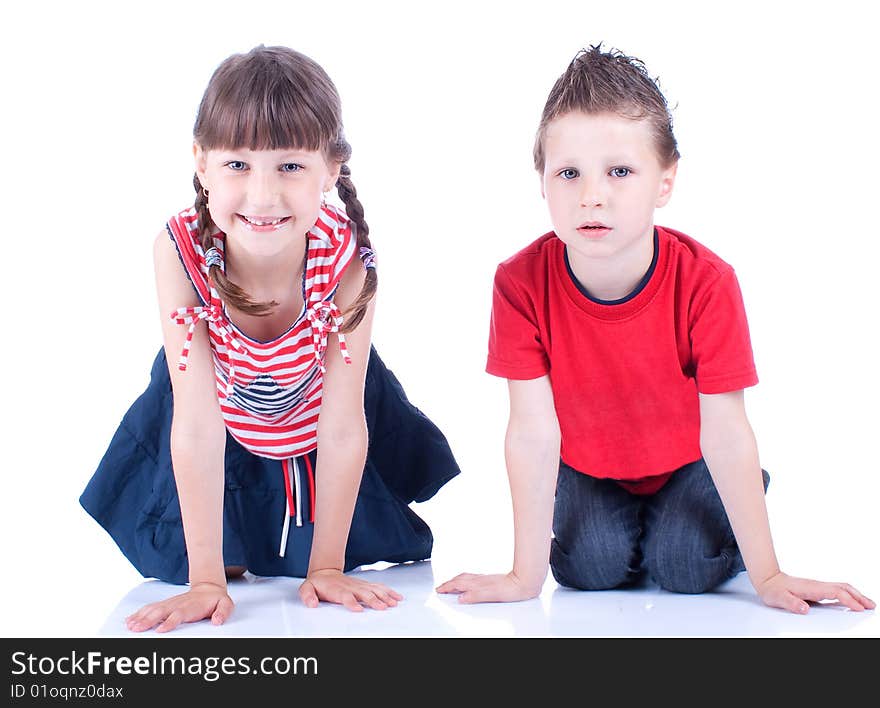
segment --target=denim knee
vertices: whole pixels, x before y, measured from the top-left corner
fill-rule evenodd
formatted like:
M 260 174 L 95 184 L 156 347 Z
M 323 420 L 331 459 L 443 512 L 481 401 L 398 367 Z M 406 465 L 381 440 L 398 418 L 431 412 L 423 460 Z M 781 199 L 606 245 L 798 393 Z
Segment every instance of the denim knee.
M 554 537 L 551 544 L 550 567 L 556 581 L 562 586 L 587 590 L 611 589 L 632 582 L 640 573 L 641 553 L 638 545 L 641 532 L 641 501 L 624 490 L 611 480 L 592 478 L 561 462 L 559 472 L 554 510 L 553 527 Z
M 597 548 L 579 548 L 570 553 L 563 548 L 555 538 L 551 541 L 550 566 L 554 578 L 559 585 L 580 590 L 599 590 L 612 589 L 630 584 L 636 580 L 640 573 L 641 553 L 635 540 L 629 545 L 622 543 L 612 550 L 606 544 L 602 552 Z
M 671 592 L 687 594 L 700 594 L 710 591 L 737 573 L 742 568 L 739 553 L 735 546 L 705 553 L 694 548 L 679 548 L 669 545 L 646 548 L 645 564 L 651 578 L 662 588 Z

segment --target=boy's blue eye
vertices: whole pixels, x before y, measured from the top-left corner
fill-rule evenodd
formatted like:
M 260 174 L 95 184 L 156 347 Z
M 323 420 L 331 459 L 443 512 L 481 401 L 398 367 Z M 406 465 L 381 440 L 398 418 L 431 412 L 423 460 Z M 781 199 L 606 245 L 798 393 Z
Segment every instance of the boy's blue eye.
M 626 167 L 615 167 L 610 172 L 611 176 L 618 177 L 624 177 L 630 174 L 631 170 Z
M 567 168 L 559 172 L 559 176 L 566 180 L 570 180 L 576 178 L 578 175 L 578 170 L 571 168 Z
M 302 166 L 296 163 L 284 163 L 281 167 L 282 172 L 297 172 L 302 170 Z

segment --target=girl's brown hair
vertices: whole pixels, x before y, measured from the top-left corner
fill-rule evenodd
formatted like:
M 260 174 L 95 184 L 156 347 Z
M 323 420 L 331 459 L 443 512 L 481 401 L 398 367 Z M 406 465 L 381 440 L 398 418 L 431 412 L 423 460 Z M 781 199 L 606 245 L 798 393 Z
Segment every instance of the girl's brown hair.
M 222 62 L 213 74 L 200 103 L 193 132 L 195 141 L 205 150 L 244 148 L 255 150 L 272 150 L 288 148 L 321 151 L 328 162 L 342 165 L 336 187 L 356 234 L 358 247 L 370 248 L 369 231 L 347 162 L 351 155 L 351 147 L 344 137 L 339 94 L 325 71 L 311 59 L 289 48 L 259 45 L 246 54 L 232 55 Z M 272 302 L 254 302 L 244 290 L 227 278 L 218 265 L 209 268 L 209 277 L 223 300 L 248 314 L 265 315 L 278 303 Z M 341 332 L 350 332 L 360 323 L 377 288 L 376 268 L 366 270 L 366 281 L 356 300 L 346 312 Z M 194 182 L 201 246 L 206 250 L 212 246 L 212 223 L 206 195 L 196 174 Z
M 547 126 L 558 117 L 577 111 L 592 114 L 609 112 L 633 119 L 645 119 L 650 122 L 659 159 L 664 168 L 672 165 L 680 156 L 672 128 L 672 118 L 666 101 L 655 80 L 650 77 L 643 62 L 614 49 L 603 53 L 600 44 L 580 51 L 551 89 L 542 114 L 533 152 L 535 168 L 542 173 L 545 165 L 544 139 Z

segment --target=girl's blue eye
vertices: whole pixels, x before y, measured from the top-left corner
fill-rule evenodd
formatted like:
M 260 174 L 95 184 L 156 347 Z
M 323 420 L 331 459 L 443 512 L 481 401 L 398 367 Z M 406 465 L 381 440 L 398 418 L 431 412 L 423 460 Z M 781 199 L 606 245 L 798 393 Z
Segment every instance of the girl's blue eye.
M 246 164 L 242 161 L 233 160 L 235 161 L 230 161 L 225 164 L 234 171 L 244 171 Z
M 611 170 L 610 174 L 615 177 L 624 177 L 630 174 L 631 170 L 626 167 L 616 167 Z
M 281 168 L 283 172 L 287 172 L 291 173 L 300 171 L 302 168 L 302 166 L 296 163 L 284 163 Z
M 570 180 L 576 178 L 578 175 L 578 171 L 572 168 L 566 168 L 559 173 L 559 176 L 566 180 Z

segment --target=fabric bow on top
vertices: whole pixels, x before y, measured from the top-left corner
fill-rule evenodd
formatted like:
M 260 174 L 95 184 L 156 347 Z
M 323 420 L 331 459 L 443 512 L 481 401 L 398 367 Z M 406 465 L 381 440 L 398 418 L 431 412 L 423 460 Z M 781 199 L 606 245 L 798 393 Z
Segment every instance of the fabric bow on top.
M 209 306 L 199 306 L 180 308 L 171 313 L 171 319 L 181 325 L 188 325 L 187 336 L 178 363 L 179 370 L 186 371 L 189 353 L 195 328 L 200 320 L 204 320 L 215 325 L 216 330 L 227 348 L 229 364 L 229 374 L 226 386 L 226 396 L 230 397 L 234 393 L 235 370 L 233 350 L 241 352 L 243 347 L 235 336 L 226 322 L 222 308 L 222 304 L 216 303 Z
M 312 329 L 315 357 L 320 367 L 322 373 L 327 372 L 322 359 L 327 347 L 327 338 L 329 333 L 337 333 L 340 351 L 346 364 L 351 364 L 351 359 L 348 353 L 344 335 L 340 330 L 343 320 L 340 310 L 333 301 L 320 300 L 315 302 L 307 309 L 306 314 Z

